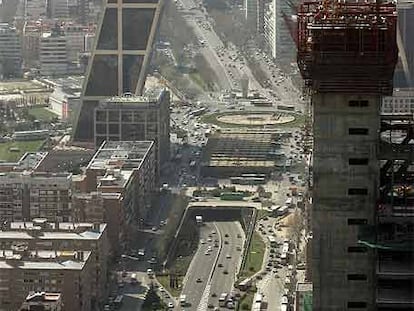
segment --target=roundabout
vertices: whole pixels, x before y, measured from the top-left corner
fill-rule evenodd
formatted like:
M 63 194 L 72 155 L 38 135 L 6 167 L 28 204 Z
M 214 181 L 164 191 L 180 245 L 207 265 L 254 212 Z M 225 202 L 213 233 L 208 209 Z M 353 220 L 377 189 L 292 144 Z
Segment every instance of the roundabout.
M 213 114 L 204 116 L 203 118 L 203 122 L 215 124 L 224 127 L 256 127 L 260 128 L 267 127 L 275 127 L 287 125 L 290 125 L 296 121 L 298 116 L 292 113 L 269 111 L 261 112 L 254 111 L 250 112 L 226 112 Z

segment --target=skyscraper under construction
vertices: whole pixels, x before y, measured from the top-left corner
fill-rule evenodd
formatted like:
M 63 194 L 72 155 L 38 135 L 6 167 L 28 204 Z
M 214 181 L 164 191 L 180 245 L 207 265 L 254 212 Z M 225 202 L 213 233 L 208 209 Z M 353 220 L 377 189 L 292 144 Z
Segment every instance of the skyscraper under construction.
M 313 207 L 312 216 L 313 244 L 312 250 L 313 296 L 313 309 L 317 311 L 338 310 L 414 310 L 414 272 L 413 257 L 414 199 L 412 162 L 413 148 L 413 127 L 412 116 L 380 116 L 381 96 L 393 94 L 393 75 L 398 55 L 396 36 L 397 16 L 395 2 L 374 0 L 357 1 L 329 0 L 313 1 L 303 0 L 298 10 L 298 64 L 310 95 L 313 109 Z

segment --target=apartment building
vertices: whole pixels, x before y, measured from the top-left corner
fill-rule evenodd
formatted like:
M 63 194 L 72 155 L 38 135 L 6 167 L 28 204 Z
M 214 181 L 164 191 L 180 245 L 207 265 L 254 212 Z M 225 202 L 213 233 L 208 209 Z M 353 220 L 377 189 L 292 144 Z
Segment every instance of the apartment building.
M 61 293 L 43 292 L 30 292 L 27 296 L 25 300 L 19 310 L 20 311 L 62 311 L 63 309 L 62 301 L 62 297 Z
M 159 169 L 169 160 L 170 146 L 170 113 L 169 109 L 170 105 L 170 93 L 164 89 L 153 89 L 147 90 L 144 96 L 125 95 L 102 101 L 94 111 L 94 129 L 95 145 L 100 146 L 103 141 L 154 141 L 156 157 Z
M 36 217 L 41 217 L 46 218 L 51 221 L 71 221 L 71 183 L 72 175 L 69 173 L 47 173 L 24 171 L 13 171 L 11 172 L 0 173 L 0 219 L 3 221 L 18 221 L 29 220 Z
M 139 219 L 146 219 L 148 214 L 152 196 L 156 188 L 156 166 L 154 145 L 153 141 L 141 141 L 135 142 L 127 141 L 115 142 L 111 141 L 103 143 L 87 166 L 85 175 L 74 181 L 76 192 L 73 196 L 74 213 L 80 222 L 86 220 L 91 221 L 104 222 L 108 223 L 108 235 L 111 245 L 118 251 L 121 242 L 129 237 L 129 228 L 136 225 Z
M 0 23 L 0 79 L 8 77 L 18 76 L 21 74 L 22 58 L 22 50 L 20 40 L 16 28 L 4 23 Z
M 0 250 L 0 311 L 18 310 L 29 292 L 35 291 L 58 292 L 62 293 L 62 301 L 64 306 L 63 311 L 91 311 L 91 252 L 85 251 L 59 251 L 41 250 L 29 251 L 26 247 L 18 246 L 11 250 Z
M 54 251 L 54 250 L 67 251 L 71 251 L 75 250 L 92 252 L 91 263 L 91 283 L 92 287 L 91 296 L 92 303 L 97 302 L 102 302 L 107 291 L 107 274 L 108 270 L 107 266 L 110 253 L 107 232 L 107 225 L 98 223 L 75 223 L 49 222 L 43 218 L 36 218 L 31 221 L 25 222 L 7 222 L 1 227 L 0 236 L 0 249 L 11 249 L 16 245 L 24 245 L 30 251 L 38 249 Z
M 414 114 L 414 88 L 395 88 L 392 96 L 384 96 L 382 99 L 381 110 L 381 114 Z

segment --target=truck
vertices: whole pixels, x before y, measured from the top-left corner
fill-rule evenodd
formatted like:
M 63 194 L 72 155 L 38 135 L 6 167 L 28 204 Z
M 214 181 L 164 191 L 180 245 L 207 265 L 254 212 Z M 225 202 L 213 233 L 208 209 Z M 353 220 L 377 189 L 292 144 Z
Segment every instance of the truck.
M 179 298 L 180 306 L 184 307 L 185 305 L 186 307 L 186 295 L 182 294 L 182 296 L 181 294 Z

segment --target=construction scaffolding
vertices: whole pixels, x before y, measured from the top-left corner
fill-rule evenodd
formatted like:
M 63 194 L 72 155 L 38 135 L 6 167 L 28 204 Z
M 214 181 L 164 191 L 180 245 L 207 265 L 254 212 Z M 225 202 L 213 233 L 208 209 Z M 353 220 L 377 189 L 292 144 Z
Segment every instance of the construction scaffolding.
M 298 10 L 298 66 L 307 85 L 315 92 L 319 92 L 379 94 L 392 94 L 394 68 L 398 58 L 398 52 L 396 40 L 397 12 L 395 3 L 390 1 L 381 2 L 371 0 L 361 1 L 325 0 L 317 1 L 303 1 Z

